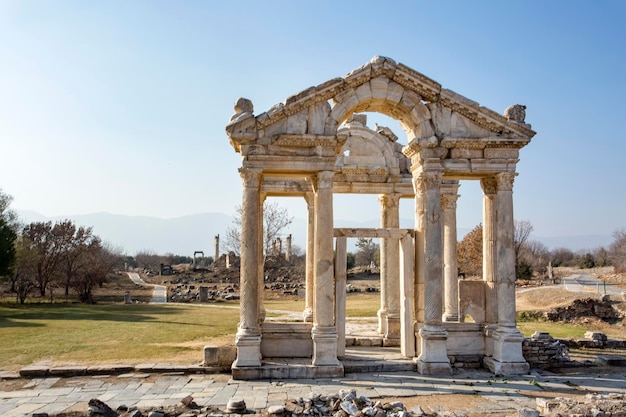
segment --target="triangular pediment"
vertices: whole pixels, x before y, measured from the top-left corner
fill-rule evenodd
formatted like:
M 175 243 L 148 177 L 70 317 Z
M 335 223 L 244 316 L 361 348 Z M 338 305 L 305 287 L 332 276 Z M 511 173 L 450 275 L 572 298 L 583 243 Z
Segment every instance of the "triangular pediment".
M 267 144 L 280 135 L 305 135 L 334 136 L 342 123 L 354 113 L 365 112 L 380 112 L 398 120 L 408 136 L 409 140 L 437 137 L 439 141 L 454 139 L 491 138 L 527 143 L 535 133 L 524 120 L 523 106 L 518 106 L 506 116 L 489 109 L 451 90 L 444 88 L 437 82 L 401 63 L 397 63 L 391 59 L 377 56 L 366 64 L 352 71 L 343 77 L 335 78 L 297 93 L 257 116 L 253 115 L 253 106 L 249 100 L 241 99 L 235 107 L 235 113 L 227 127 L 231 142 L 237 151 L 241 151 L 241 146 L 250 143 Z

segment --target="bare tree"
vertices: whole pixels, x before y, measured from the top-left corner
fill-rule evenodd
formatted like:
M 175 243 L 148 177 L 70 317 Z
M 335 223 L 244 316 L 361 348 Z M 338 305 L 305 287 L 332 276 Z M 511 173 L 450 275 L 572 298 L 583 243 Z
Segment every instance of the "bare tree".
M 271 249 L 271 243 L 277 238 L 281 236 L 283 232 L 293 221 L 293 217 L 290 217 L 286 208 L 280 206 L 277 201 L 269 202 L 265 201 L 263 209 L 263 232 L 264 250 L 267 255 Z M 226 233 L 223 239 L 224 247 L 228 250 L 233 252 L 238 255 L 240 254 L 241 244 L 242 208 L 240 205 L 236 207 L 233 217 L 232 225 L 227 228 Z
M 355 254 L 355 266 L 362 266 L 364 265 L 369 266 L 373 262 L 378 263 L 380 256 L 380 248 L 379 244 L 374 242 L 372 238 L 358 238 L 356 245 L 358 250 Z
M 73 276 L 71 283 L 72 288 L 76 290 L 81 303 L 93 303 L 93 289 L 97 286 L 105 282 L 108 274 L 112 272 L 118 256 L 109 248 L 102 244 L 100 238 L 96 237 L 88 243 L 85 251 L 81 255 L 84 260 L 84 265 L 80 272 Z
M 615 231 L 613 234 L 614 241 L 611 244 L 609 248 L 610 259 L 615 268 L 617 272 L 620 272 L 626 270 L 626 228 L 623 227 Z
M 80 228 L 73 227 L 74 232 L 72 237 L 66 248 L 62 251 L 61 256 L 60 268 L 63 273 L 58 277 L 64 287 L 66 298 L 69 294 L 69 290 L 74 277 L 82 272 L 88 266 L 85 254 L 89 249 L 91 244 L 99 238 L 93 235 L 91 227 L 87 228 L 81 226 Z M 72 232 L 71 229 L 67 231 Z
M 521 255 L 522 259 L 530 265 L 534 271 L 541 273 L 545 273 L 547 269 L 547 265 L 550 260 L 550 252 L 546 245 L 541 242 L 534 240 L 530 240 L 526 242 L 524 251 Z

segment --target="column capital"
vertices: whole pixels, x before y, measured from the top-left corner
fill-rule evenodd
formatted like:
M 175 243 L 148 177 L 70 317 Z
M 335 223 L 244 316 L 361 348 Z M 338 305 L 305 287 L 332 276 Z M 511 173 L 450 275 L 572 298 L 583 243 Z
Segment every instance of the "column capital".
M 418 176 L 418 181 L 421 181 L 421 187 L 423 191 L 427 191 L 432 190 L 441 189 L 442 182 L 443 176 L 443 171 L 424 171 Z
M 399 193 L 391 193 L 387 194 L 380 194 L 378 197 L 378 201 L 380 202 L 383 209 L 395 207 L 398 207 L 400 198 L 401 198 L 401 194 Z
M 484 194 L 487 195 L 495 195 L 497 191 L 497 181 L 495 177 L 487 177 L 485 178 L 481 178 L 480 183 Z
M 441 205 L 443 210 L 453 210 L 457 208 L 457 206 L 458 194 L 442 193 L 440 197 L 441 201 Z
M 248 188 L 259 188 L 261 183 L 262 169 L 242 167 L 238 169 L 243 182 L 243 187 Z
M 497 182 L 497 191 L 512 191 L 515 177 L 518 174 L 514 173 L 507 172 L 503 173 L 496 174 L 495 178 Z
M 333 187 L 334 172 L 332 171 L 320 171 L 317 173 L 316 190 L 316 191 L 323 188 L 328 189 Z

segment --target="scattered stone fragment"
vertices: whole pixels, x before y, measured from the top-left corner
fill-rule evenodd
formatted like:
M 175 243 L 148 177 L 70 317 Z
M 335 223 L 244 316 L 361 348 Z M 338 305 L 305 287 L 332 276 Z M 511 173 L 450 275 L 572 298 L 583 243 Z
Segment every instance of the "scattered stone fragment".
M 88 403 L 88 409 L 90 417 L 117 417 L 118 413 L 112 409 L 106 404 L 102 401 L 98 399 L 91 399 Z
M 226 412 L 231 413 L 243 414 L 245 413 L 247 408 L 246 405 L 245 401 L 242 399 L 231 398 L 228 402 L 226 410 Z

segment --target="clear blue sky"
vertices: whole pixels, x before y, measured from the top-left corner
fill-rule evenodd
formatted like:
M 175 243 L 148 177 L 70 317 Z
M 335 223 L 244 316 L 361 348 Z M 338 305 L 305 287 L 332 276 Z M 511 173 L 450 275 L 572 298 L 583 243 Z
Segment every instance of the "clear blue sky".
M 236 98 L 243 96 L 253 100 L 257 115 L 296 92 L 354 70 L 376 55 L 387 56 L 429 76 L 448 88 L 499 112 L 514 103 L 527 104 L 527 120 L 538 134 L 522 152 L 514 191 L 516 218 L 530 220 L 537 236 L 607 234 L 626 225 L 626 137 L 623 126 L 626 121 L 626 24 L 626 2 L 620 1 L 370 1 L 69 1 L 0 0 L 0 189 L 14 197 L 13 209 L 36 211 L 48 216 L 106 212 L 167 218 L 203 212 L 231 212 L 241 199 L 240 158 L 230 146 L 224 130 Z M 335 219 L 365 220 L 379 217 L 374 197 L 337 198 Z M 476 184 L 462 184 L 458 226 L 471 228 L 480 222 L 480 192 Z M 297 217 L 304 217 L 304 201 L 290 201 L 287 205 Z M 398 124 L 391 120 L 383 122 L 402 137 Z M 410 202 L 404 202 L 402 217 L 411 218 Z

